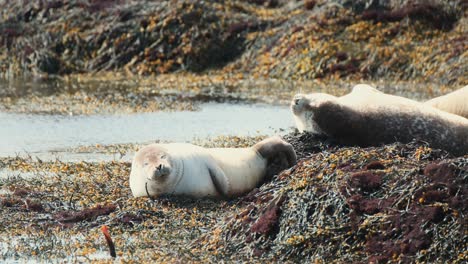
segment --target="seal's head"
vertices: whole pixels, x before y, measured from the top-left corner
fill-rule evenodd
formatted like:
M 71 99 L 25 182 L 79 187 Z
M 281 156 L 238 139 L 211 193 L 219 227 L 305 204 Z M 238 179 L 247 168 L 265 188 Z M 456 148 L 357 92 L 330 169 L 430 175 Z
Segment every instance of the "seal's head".
M 170 193 L 174 185 L 178 182 L 180 175 L 180 167 L 178 163 L 174 161 L 172 157 L 162 145 L 152 144 L 142 148 L 136 153 L 132 163 L 132 167 L 130 177 L 130 186 L 132 193 L 135 197 L 142 196 L 158 196 L 165 193 Z
M 309 95 L 301 94 L 296 94 L 292 100 L 290 107 L 295 119 L 296 125 L 299 131 L 302 132 L 306 131 L 321 135 L 324 134 L 314 120 L 314 113 L 317 108 L 323 103 L 336 100 L 336 97 L 328 94 L 320 93 L 307 94 Z

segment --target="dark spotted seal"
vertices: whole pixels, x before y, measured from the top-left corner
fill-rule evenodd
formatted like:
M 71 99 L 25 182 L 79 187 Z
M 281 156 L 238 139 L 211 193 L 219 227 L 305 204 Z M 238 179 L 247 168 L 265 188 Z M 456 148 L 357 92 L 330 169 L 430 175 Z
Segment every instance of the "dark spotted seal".
M 376 145 L 398 141 L 405 143 L 415 139 L 421 140 L 429 143 L 432 147 L 444 149 L 457 155 L 463 155 L 468 153 L 468 119 L 435 108 L 429 105 L 398 96 L 385 94 L 367 85 L 361 84 L 354 87 L 350 94 L 340 97 L 318 93 L 305 95 L 300 93 L 294 97 L 291 103 L 291 108 L 299 131 L 309 131 L 313 133 L 326 135 L 346 144 L 355 144 L 363 146 Z

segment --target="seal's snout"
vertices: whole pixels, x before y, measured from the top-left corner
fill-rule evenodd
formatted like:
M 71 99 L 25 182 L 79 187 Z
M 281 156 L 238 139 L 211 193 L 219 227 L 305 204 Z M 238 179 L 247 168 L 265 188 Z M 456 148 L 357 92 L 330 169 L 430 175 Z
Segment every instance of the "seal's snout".
M 300 99 L 298 98 L 294 98 L 293 101 L 294 106 L 295 105 L 299 105 Z
M 297 115 L 298 114 L 301 112 L 304 104 L 304 95 L 302 94 L 296 94 L 293 98 L 290 106 L 293 113 Z
M 158 178 L 164 175 L 164 166 L 161 164 L 159 164 L 159 165 L 155 167 L 154 173 L 153 176 L 154 178 Z
M 297 94 L 293 97 L 292 104 L 293 105 L 299 105 L 304 97 L 304 95 L 302 94 Z
M 170 167 L 163 164 L 158 164 L 160 165 L 155 166 L 155 168 L 153 172 L 152 179 L 155 180 L 162 177 L 166 176 L 170 174 Z

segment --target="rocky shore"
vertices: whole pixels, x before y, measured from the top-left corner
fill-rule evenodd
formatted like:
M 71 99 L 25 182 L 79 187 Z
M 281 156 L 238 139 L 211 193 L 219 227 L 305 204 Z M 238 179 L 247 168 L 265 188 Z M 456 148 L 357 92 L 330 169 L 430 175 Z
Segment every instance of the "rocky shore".
M 130 164 L 126 162 L 79 162 L 43 161 L 33 158 L 1 158 L 0 168 L 30 174 L 34 177 L 13 177 L 0 179 L 1 192 L 2 226 L 0 243 L 4 245 L 0 260 L 24 259 L 110 262 L 111 260 L 100 226 L 108 225 L 119 260 L 132 262 L 221 261 L 275 262 L 292 261 L 345 262 L 443 262 L 462 263 L 467 260 L 464 228 L 466 224 L 468 185 L 468 157 L 454 157 L 445 152 L 429 148 L 422 143 L 393 144 L 380 147 L 362 148 L 339 146 L 330 141 L 305 134 L 290 133 L 284 137 L 295 146 L 300 160 L 296 166 L 283 172 L 244 197 L 230 201 L 198 200 L 164 197 L 153 200 L 146 198 L 132 198 L 128 184 Z M 248 139 L 212 141 L 208 146 L 218 146 L 229 141 L 231 146 L 249 146 Z M 109 150 L 122 152 L 135 150 L 133 145 Z M 252 138 L 252 143 L 260 139 Z
M 423 100 L 467 85 L 468 59 L 467 4 L 465 0 L 447 1 L 308 0 L 304 1 L 269 0 L 184 1 L 92 0 L 0 1 L 0 87 L 0 112 L 58 115 L 125 114 L 139 112 L 197 110 L 202 102 L 287 104 L 294 93 L 318 91 L 342 95 L 358 82 L 369 82 L 384 91 Z M 130 163 L 122 160 L 99 162 L 44 160 L 34 157 L 0 157 L 0 178 L 0 261 L 82 262 L 114 263 L 100 227 L 107 226 L 115 247 L 118 261 L 132 263 L 165 262 L 226 262 L 273 263 L 296 262 L 334 263 L 466 263 L 468 259 L 467 236 L 468 154 L 458 157 L 430 147 L 423 142 L 400 143 L 364 148 L 338 145 L 331 140 L 287 130 L 284 138 L 295 147 L 299 160 L 297 165 L 280 173 L 245 196 L 234 200 L 195 200 L 172 197 L 132 199 L 128 183 Z M 140 146 L 135 144 L 84 146 L 66 151 L 85 153 L 111 153 L 121 157 L 136 151 Z M 255 137 L 222 137 L 195 143 L 210 147 L 249 147 L 264 137 L 260 135 Z
M 0 1 L 0 72 L 7 76 L 31 73 L 35 75 L 56 74 L 92 73 L 106 71 L 122 71 L 129 75 L 150 75 L 183 71 L 196 72 L 216 71 L 224 74 L 299 80 L 318 78 L 322 79 L 413 80 L 443 84 L 466 84 L 467 62 L 467 5 L 465 1 L 420 1 L 416 0 L 394 1 L 340 0 L 320 1 L 253 1 L 249 0 L 203 1 L 196 2 L 182 0 L 160 1 L 105 1 L 56 0 L 52 1 Z

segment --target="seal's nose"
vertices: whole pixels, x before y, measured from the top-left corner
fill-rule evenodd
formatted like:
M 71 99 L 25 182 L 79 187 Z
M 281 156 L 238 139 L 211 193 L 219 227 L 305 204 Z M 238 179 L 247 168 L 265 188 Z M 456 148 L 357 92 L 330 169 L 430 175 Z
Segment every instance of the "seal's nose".
M 163 165 L 161 164 L 155 168 L 157 169 L 155 170 L 161 171 L 163 169 Z
M 301 94 L 296 94 L 293 98 L 292 103 L 295 105 L 299 105 L 302 99 L 303 99 L 303 95 Z

